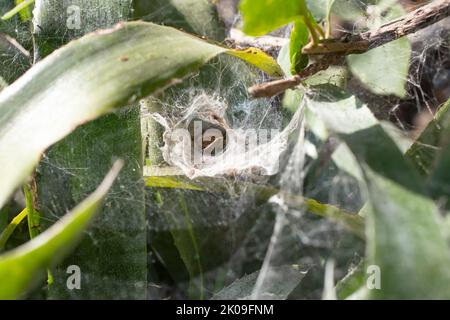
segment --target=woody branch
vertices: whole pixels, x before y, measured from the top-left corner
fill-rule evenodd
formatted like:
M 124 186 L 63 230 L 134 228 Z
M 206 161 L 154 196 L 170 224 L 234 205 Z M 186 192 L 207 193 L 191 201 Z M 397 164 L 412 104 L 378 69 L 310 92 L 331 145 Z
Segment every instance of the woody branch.
M 363 53 L 416 32 L 438 22 L 450 15 L 450 0 L 440 0 L 431 3 L 415 10 L 400 18 L 383 25 L 378 29 L 355 35 L 347 35 L 338 39 L 325 39 L 315 46 L 309 45 L 304 47 L 302 51 L 303 54 L 322 56 L 318 61 L 308 66 L 300 73 L 290 78 L 259 84 L 249 88 L 249 92 L 254 98 L 267 97 L 271 97 L 280 94 L 286 90 L 293 88 L 299 85 L 301 81 L 315 74 L 320 71 L 325 70 L 331 65 L 343 63 L 345 55 Z

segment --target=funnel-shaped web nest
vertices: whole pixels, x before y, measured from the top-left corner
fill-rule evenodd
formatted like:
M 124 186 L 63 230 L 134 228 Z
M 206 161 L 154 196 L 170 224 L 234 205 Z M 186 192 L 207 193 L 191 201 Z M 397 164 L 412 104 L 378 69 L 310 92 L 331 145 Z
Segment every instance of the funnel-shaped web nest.
M 299 126 L 302 115 L 301 108 L 297 111 L 287 126 L 283 129 L 279 123 L 272 122 L 269 126 L 261 127 L 270 109 L 270 105 L 262 107 L 260 103 L 249 100 L 230 106 L 226 99 L 215 93 L 193 90 L 183 111 L 176 113 L 166 111 L 174 108 L 166 105 L 161 112 L 150 113 L 151 117 L 164 127 L 162 154 L 165 161 L 170 165 L 181 169 L 184 174 L 190 178 L 207 177 L 222 175 L 242 175 L 255 177 L 273 175 L 279 172 L 279 157 L 287 148 L 289 135 Z

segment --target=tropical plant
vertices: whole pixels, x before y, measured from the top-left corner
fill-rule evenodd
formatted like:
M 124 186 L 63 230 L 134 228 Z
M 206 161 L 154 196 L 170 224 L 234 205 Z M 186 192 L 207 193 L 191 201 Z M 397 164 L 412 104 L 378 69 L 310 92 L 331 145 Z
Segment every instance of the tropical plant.
M 164 298 L 221 299 L 373 298 L 378 299 L 450 298 L 450 254 L 448 243 L 449 156 L 449 69 L 441 69 L 432 79 L 431 94 L 414 76 L 424 76 L 424 66 L 432 69 L 430 50 L 440 50 L 438 66 L 450 62 L 450 28 L 438 22 L 449 15 L 450 0 L 438 0 L 427 5 L 427 10 L 413 11 L 392 0 L 368 1 L 319 0 L 242 0 L 239 5 L 243 34 L 223 24 L 224 12 L 218 15 L 216 1 L 202 0 L 4 0 L 0 6 L 0 122 L 0 299 L 32 298 L 49 299 L 160 299 Z M 179 129 L 187 129 L 189 145 L 197 146 L 195 120 L 207 128 L 199 132 L 202 138 L 210 129 L 225 134 L 223 150 L 211 152 L 217 140 L 200 141 L 201 152 L 210 154 L 206 163 L 192 165 L 178 142 L 169 138 Z M 413 101 L 417 107 L 409 115 L 425 108 L 432 117 L 413 138 L 405 120 L 398 117 L 395 127 L 385 109 Z M 271 137 L 253 149 L 240 130 L 272 129 Z M 431 43 L 424 28 L 441 28 L 437 41 Z M 341 35 L 339 24 L 356 26 L 354 33 Z M 413 49 L 411 42 L 422 44 L 421 49 Z

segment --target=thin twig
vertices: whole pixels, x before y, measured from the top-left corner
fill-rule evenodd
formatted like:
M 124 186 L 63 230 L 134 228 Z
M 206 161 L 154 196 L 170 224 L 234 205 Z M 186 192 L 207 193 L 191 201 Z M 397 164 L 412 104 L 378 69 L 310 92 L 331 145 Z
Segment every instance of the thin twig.
M 282 93 L 287 90 L 295 87 L 299 85 L 303 79 L 305 79 L 319 72 L 327 69 L 330 65 L 342 63 L 343 59 L 343 55 L 334 54 L 330 54 L 321 59 L 317 62 L 312 64 L 307 67 L 299 74 L 287 79 L 278 80 L 261 84 L 259 84 L 249 88 L 249 92 L 252 97 L 257 98 L 270 97 L 275 96 Z
M 356 54 L 363 53 L 418 31 L 436 23 L 450 15 L 450 0 L 442 0 L 433 2 L 417 9 L 402 17 L 386 24 L 375 30 L 366 32 L 358 35 L 352 35 L 337 39 L 332 39 L 323 41 L 316 46 L 306 46 L 303 50 L 303 54 L 316 55 L 324 55 L 317 62 L 309 66 L 299 74 L 287 79 L 279 80 L 253 86 L 249 89 L 249 93 L 255 98 L 266 97 L 271 97 L 281 93 L 300 84 L 302 80 L 339 62 L 343 61 L 343 57 L 350 54 Z
M 1 33 L 0 34 L 0 44 L 3 43 L 7 46 L 10 47 L 11 47 L 17 50 L 21 53 L 26 57 L 30 57 L 30 52 L 25 49 L 18 41 L 13 38 L 5 34 Z

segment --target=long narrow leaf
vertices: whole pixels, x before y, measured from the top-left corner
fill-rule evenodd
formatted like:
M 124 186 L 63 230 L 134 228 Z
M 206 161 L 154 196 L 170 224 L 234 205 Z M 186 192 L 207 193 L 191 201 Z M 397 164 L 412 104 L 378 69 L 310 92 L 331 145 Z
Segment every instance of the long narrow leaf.
M 77 126 L 112 110 L 137 100 L 174 83 L 195 70 L 211 58 L 228 50 L 171 28 L 143 22 L 122 23 L 113 29 L 93 33 L 71 43 L 62 49 L 57 51 L 35 66 L 21 78 L 3 91 L 0 95 L 0 152 L 3 156 L 0 160 L 0 174 L 2 178 L 0 182 L 0 207 L 4 204 L 15 188 L 20 185 L 37 163 L 43 151 L 51 145 L 68 134 Z
M 26 0 L 19 3 L 11 10 L 4 14 L 1 18 L 3 20 L 8 20 L 10 19 L 18 13 L 27 8 L 34 3 L 35 0 Z
M 24 209 L 15 217 L 13 219 L 3 231 L 0 235 L 0 252 L 4 249 L 6 244 L 10 237 L 13 233 L 16 228 L 27 216 L 27 209 Z
M 144 186 L 142 182 L 142 159 L 141 132 L 139 112 L 136 104 L 114 112 L 79 127 L 67 137 L 46 151 L 45 160 L 40 163 L 36 174 L 37 196 L 43 216 L 41 220 L 44 227 L 86 197 L 100 182 L 110 167 L 111 159 L 119 158 L 123 160 L 125 165 L 118 178 L 119 183 L 112 188 L 105 200 L 105 204 L 101 213 L 102 219 L 95 220 L 90 229 L 90 236 L 83 239 L 71 255 L 52 270 L 53 282 L 47 292 L 48 299 L 111 299 L 145 299 L 147 295 L 145 285 L 147 277 L 146 215 L 144 200 Z M 91 30 L 110 27 L 129 18 L 130 14 L 131 0 L 37 0 L 34 20 L 37 58 L 41 59 L 69 41 L 82 36 Z M 77 265 L 83 272 L 83 286 L 78 290 L 71 290 L 66 285 L 67 276 L 66 269 L 72 265 Z M 66 11 L 69 7 L 73 14 L 79 12 L 83 20 L 78 29 L 73 30 L 73 24 L 80 22 L 75 20 L 68 24 L 66 20 Z M 81 171 L 75 168 L 86 168 Z M 101 14 L 104 18 L 98 19 Z M 119 286 L 122 290 L 116 291 Z
M 24 245 L 4 254 L 0 258 L 0 299 L 14 299 L 20 297 L 33 284 L 39 279 L 39 273 L 59 260 L 74 246 L 94 216 L 106 194 L 112 185 L 122 166 L 122 162 L 117 162 L 97 190 L 70 212 L 46 231 Z

